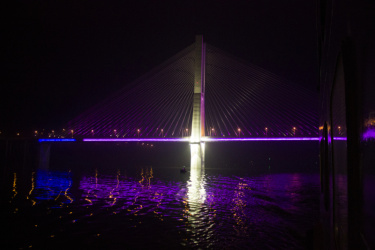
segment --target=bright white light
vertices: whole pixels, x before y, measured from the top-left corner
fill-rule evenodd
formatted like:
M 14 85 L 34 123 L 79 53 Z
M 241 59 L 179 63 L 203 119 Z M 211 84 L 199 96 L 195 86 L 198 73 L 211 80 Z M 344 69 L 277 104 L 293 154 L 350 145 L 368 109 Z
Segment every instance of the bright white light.
M 200 170 L 201 166 L 201 149 L 200 144 L 190 144 L 191 158 L 191 168 L 195 168 L 198 167 Z
M 190 143 L 198 143 L 196 144 L 200 143 L 200 138 L 198 137 L 192 137 L 191 135 L 190 139 Z
M 206 198 L 206 192 L 204 186 L 204 176 L 202 176 L 202 171 L 201 152 L 201 148 L 200 144 L 190 144 L 191 154 L 190 180 L 188 184 L 188 201 L 191 206 L 190 205 L 191 209 L 195 205 L 200 204 L 204 202 Z

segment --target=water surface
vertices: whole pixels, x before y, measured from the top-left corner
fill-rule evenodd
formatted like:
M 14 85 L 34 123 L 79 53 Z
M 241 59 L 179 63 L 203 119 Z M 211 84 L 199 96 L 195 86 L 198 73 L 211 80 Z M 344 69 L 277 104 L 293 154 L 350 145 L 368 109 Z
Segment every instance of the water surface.
M 144 158 L 137 163 L 135 159 L 110 162 L 95 162 L 81 158 L 73 162 L 71 158 L 51 161 L 50 169 L 25 168 L 8 171 L 3 192 L 8 243 L 13 248 L 62 249 L 71 248 L 92 249 L 189 248 L 234 249 L 302 249 L 306 248 L 306 232 L 311 229 L 318 217 L 319 199 L 319 176 L 314 169 L 307 171 L 301 167 L 301 171 L 280 171 L 278 165 L 298 164 L 312 166 L 316 163 L 314 157 L 308 156 L 304 159 L 289 161 L 288 156 L 282 162 L 270 148 L 262 154 L 258 153 L 252 160 L 240 155 L 242 161 L 231 160 L 231 156 L 223 156 L 229 159 L 221 164 L 207 158 L 205 165 L 200 170 L 187 166 L 187 173 L 179 173 L 183 162 L 158 161 L 154 164 L 144 164 Z M 142 149 L 140 155 L 154 159 Z M 181 161 L 187 160 L 181 155 Z M 135 158 L 140 156 L 134 153 Z

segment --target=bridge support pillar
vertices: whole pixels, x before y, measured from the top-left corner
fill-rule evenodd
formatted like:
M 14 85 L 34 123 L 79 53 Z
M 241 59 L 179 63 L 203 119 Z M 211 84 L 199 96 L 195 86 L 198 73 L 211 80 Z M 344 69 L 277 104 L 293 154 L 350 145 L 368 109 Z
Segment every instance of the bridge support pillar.
M 40 144 L 39 153 L 39 168 L 41 169 L 45 169 L 45 170 L 49 169 L 50 156 L 51 144 L 47 143 L 42 143 Z
M 190 140 L 191 158 L 191 168 L 198 168 L 200 169 L 205 157 L 204 150 L 204 144 L 201 140 L 201 137 L 205 136 L 205 125 L 204 110 L 205 112 L 204 103 L 205 81 L 205 44 L 203 41 L 203 36 L 199 34 L 196 38 L 195 46 L 194 67 L 194 75 L 195 73 L 194 82 L 193 111 L 192 123 L 191 136 Z
M 193 109 L 192 125 L 191 134 L 191 143 L 201 143 L 201 137 L 204 136 L 205 132 L 204 126 L 205 122 L 204 117 L 204 103 L 205 81 L 205 45 L 203 41 L 203 37 L 200 35 L 196 37 L 194 62 L 195 60 L 194 71 L 195 76 L 194 79 L 194 86 Z
M 191 170 L 200 170 L 201 168 L 204 164 L 205 153 L 204 150 L 204 142 L 203 144 L 199 143 L 190 144 L 191 160 L 191 165 L 190 163 Z

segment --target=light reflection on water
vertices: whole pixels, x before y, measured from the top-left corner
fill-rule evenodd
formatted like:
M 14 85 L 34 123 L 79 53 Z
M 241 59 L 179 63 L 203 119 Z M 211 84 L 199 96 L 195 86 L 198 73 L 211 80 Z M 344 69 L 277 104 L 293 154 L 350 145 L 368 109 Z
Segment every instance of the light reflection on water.
M 192 165 L 184 175 L 190 175 L 188 181 L 163 180 L 158 177 L 159 171 L 179 171 L 179 169 L 155 168 L 151 166 L 139 167 L 135 175 L 125 175 L 118 170 L 111 174 L 105 174 L 96 169 L 78 176 L 74 176 L 74 171 L 52 171 L 39 170 L 28 177 L 33 181 L 23 197 L 16 187 L 21 184 L 14 173 L 12 202 L 21 210 L 22 208 L 33 216 L 37 214 L 30 224 L 40 225 L 34 228 L 30 226 L 30 233 L 33 237 L 21 240 L 17 238 L 19 246 L 46 244 L 52 248 L 56 244 L 75 244 L 73 239 L 80 239 L 82 246 L 105 246 L 110 249 L 128 247 L 166 247 L 239 248 L 243 247 L 262 248 L 304 248 L 304 233 L 311 227 L 316 215 L 319 187 L 319 176 L 308 174 L 274 174 L 254 176 L 236 176 L 206 175 L 204 166 Z M 23 217 L 13 217 L 20 224 Z M 32 206 L 36 210 L 28 210 L 26 206 Z M 143 239 L 140 235 L 147 235 L 147 240 Z

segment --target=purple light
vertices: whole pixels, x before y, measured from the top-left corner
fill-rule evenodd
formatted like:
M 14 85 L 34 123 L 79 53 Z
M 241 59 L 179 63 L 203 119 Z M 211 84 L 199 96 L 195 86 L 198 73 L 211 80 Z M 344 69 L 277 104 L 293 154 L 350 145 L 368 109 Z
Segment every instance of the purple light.
M 125 138 L 105 139 L 98 139 L 88 138 L 84 138 L 83 141 L 86 142 L 186 142 L 190 141 L 190 138 L 136 138 Z
M 72 142 L 77 140 L 74 139 L 40 139 L 37 141 L 42 142 Z
M 338 141 L 337 140 L 345 141 L 348 139 L 345 137 L 334 137 L 334 140 Z
M 202 141 L 208 142 L 221 141 L 316 141 L 314 140 L 318 141 L 320 139 L 317 137 L 287 137 L 283 138 L 202 138 Z
M 369 139 L 371 138 L 375 139 L 375 129 L 371 129 L 367 130 L 363 135 L 364 140 L 365 139 Z
M 85 142 L 190 142 L 190 138 L 138 138 L 140 139 L 132 138 L 116 138 L 112 139 L 112 138 L 108 139 L 104 138 L 99 139 L 91 138 L 86 138 L 82 140 Z M 231 141 L 317 141 L 320 139 L 317 137 L 286 137 L 284 138 L 201 138 L 202 143 L 203 142 L 210 142 Z M 334 139 L 341 140 L 346 140 L 346 138 L 340 138 L 338 137 Z

